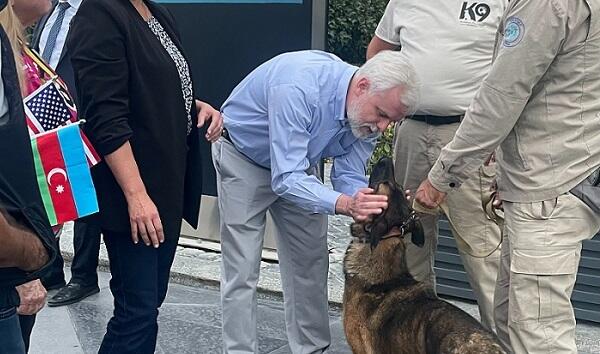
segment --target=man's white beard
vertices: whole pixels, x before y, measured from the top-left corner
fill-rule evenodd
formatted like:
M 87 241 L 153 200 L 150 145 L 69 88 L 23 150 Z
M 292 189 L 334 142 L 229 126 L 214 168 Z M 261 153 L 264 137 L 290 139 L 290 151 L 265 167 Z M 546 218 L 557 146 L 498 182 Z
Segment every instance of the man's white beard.
M 347 114 L 348 119 L 351 130 L 354 136 L 359 139 L 364 140 L 378 138 L 381 134 L 376 124 L 372 123 L 361 123 L 360 116 L 362 110 L 363 104 L 358 100 L 349 106 Z

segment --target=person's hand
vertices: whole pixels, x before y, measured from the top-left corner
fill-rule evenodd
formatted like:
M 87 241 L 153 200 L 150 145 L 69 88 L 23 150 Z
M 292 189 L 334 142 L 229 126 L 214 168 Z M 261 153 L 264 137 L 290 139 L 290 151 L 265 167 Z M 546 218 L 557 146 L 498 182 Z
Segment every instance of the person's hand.
M 210 121 L 210 125 L 207 129 L 207 132 L 205 136 L 207 140 L 211 142 L 215 142 L 221 136 L 223 129 L 223 120 L 220 112 L 207 103 L 197 100 L 195 101 L 198 114 L 197 119 L 198 117 L 197 126 L 198 128 L 202 127 L 208 121 Z
M 164 232 L 159 213 L 156 206 L 146 192 L 142 192 L 127 198 L 128 207 L 131 229 L 131 236 L 134 243 L 138 244 L 140 236 L 144 243 L 148 246 L 152 245 L 154 248 L 158 248 L 160 243 L 164 242 Z
M 503 205 L 502 200 L 499 193 L 497 191 L 492 194 L 492 207 L 495 209 L 502 210 L 503 212 Z
M 363 221 L 368 219 L 372 215 L 376 215 L 381 213 L 388 207 L 387 196 L 385 195 L 374 194 L 374 190 L 369 188 L 362 188 L 352 197 L 342 194 L 338 199 L 336 203 L 336 212 L 340 214 L 351 216 L 356 221 Z
M 405 196 L 408 202 L 411 202 L 413 198 L 412 191 L 409 189 L 404 190 Z
M 47 293 L 40 280 L 34 280 L 16 287 L 18 293 L 20 298 L 20 305 L 17 309 L 18 314 L 23 315 L 32 315 L 37 313 L 44 307 Z
M 419 186 L 415 195 L 415 198 L 418 203 L 427 208 L 432 209 L 438 207 L 440 203 L 442 203 L 447 194 L 438 190 L 430 183 L 429 179 L 425 179 Z

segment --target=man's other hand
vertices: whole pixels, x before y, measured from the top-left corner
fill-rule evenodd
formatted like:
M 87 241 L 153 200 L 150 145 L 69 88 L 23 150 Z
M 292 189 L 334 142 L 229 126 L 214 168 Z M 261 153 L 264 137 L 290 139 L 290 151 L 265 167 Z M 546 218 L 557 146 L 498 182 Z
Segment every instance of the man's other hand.
M 17 309 L 18 314 L 23 315 L 32 315 L 37 313 L 44 307 L 47 293 L 46 290 L 41 283 L 40 280 L 34 280 L 16 287 L 18 293 L 20 298 L 20 305 Z
M 428 178 L 420 184 L 415 195 L 415 199 L 418 203 L 427 208 L 433 209 L 439 206 L 440 203 L 442 203 L 446 196 L 446 194 L 436 189 L 431 183 Z

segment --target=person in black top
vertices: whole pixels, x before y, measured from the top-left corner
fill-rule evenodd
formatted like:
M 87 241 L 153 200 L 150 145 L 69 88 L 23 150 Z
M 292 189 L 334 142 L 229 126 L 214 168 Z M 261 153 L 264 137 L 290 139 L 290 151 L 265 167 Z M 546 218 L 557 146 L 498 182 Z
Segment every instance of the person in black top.
M 100 243 L 100 228 L 92 222 L 88 222 L 91 218 L 75 220 L 73 227 L 73 241 L 74 251 L 70 269 L 72 278 L 65 284 L 64 261 L 59 253 L 50 272 L 41 280 L 47 290 L 61 289 L 48 299 L 48 306 L 62 306 L 77 302 L 91 295 L 99 292 L 97 271 Z M 53 0 L 51 10 L 36 23 L 31 39 L 30 47 L 37 52 L 65 83 L 77 107 L 77 101 L 73 70 L 69 52 L 64 44 L 71 21 L 83 0 Z M 56 243 L 60 244 L 60 237 L 56 237 Z M 63 232 L 67 229 L 66 225 Z
M 99 221 L 108 252 L 112 277 L 110 284 L 115 308 L 100 349 L 99 353 L 153 353 L 156 345 L 158 309 L 166 296 L 169 274 L 180 232 L 182 215 L 196 227 L 201 193 L 201 165 L 198 142 L 201 138 L 216 142 L 222 131 L 222 117 L 210 105 L 195 99 L 190 69 L 171 15 L 162 7 L 150 1 L 134 0 L 85 0 L 72 20 L 67 42 L 74 71 L 81 117 L 87 120 L 84 128 L 94 146 L 105 160 L 92 170 L 100 207 Z
M 0 154 L 2 158 L 0 162 L 0 353 L 20 354 L 26 352 L 26 344 L 29 338 L 29 333 L 22 333 L 22 324 L 17 314 L 17 306 L 21 313 L 35 313 L 43 307 L 45 296 L 43 289 L 41 294 L 32 294 L 27 284 L 35 284 L 37 279 L 45 273 L 56 256 L 57 251 L 54 245 L 54 236 L 44 209 L 37 185 L 30 140 L 26 124 L 17 69 L 12 48 L 17 43 L 13 44 L 0 24 Z M 15 11 L 38 5 L 44 5 L 39 2 L 11 2 Z M 13 9 L 5 8 L 7 1 L 0 1 L 0 10 L 8 11 Z M 20 294 L 16 292 L 19 287 Z

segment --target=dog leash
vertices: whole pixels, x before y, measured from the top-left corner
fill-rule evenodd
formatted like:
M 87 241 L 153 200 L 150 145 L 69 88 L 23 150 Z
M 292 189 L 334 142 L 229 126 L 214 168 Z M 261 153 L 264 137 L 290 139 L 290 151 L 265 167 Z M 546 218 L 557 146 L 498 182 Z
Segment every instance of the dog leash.
M 440 211 L 444 213 L 454 232 L 453 233 L 458 249 L 475 258 L 486 258 L 488 257 L 501 247 L 502 239 L 501 236 L 499 242 L 490 252 L 476 252 L 461 234 L 458 227 L 454 224 L 450 216 L 448 205 L 444 202 L 435 208 L 428 208 L 422 205 L 415 200 L 414 198 L 412 207 L 414 211 L 421 213 L 432 215 L 438 215 Z M 484 196 L 483 191 L 483 183 L 482 172 L 480 168 L 479 172 L 480 194 L 483 209 L 487 217 L 502 228 L 503 222 L 503 217 L 495 212 L 492 204 L 493 202 L 493 194 L 489 196 Z

